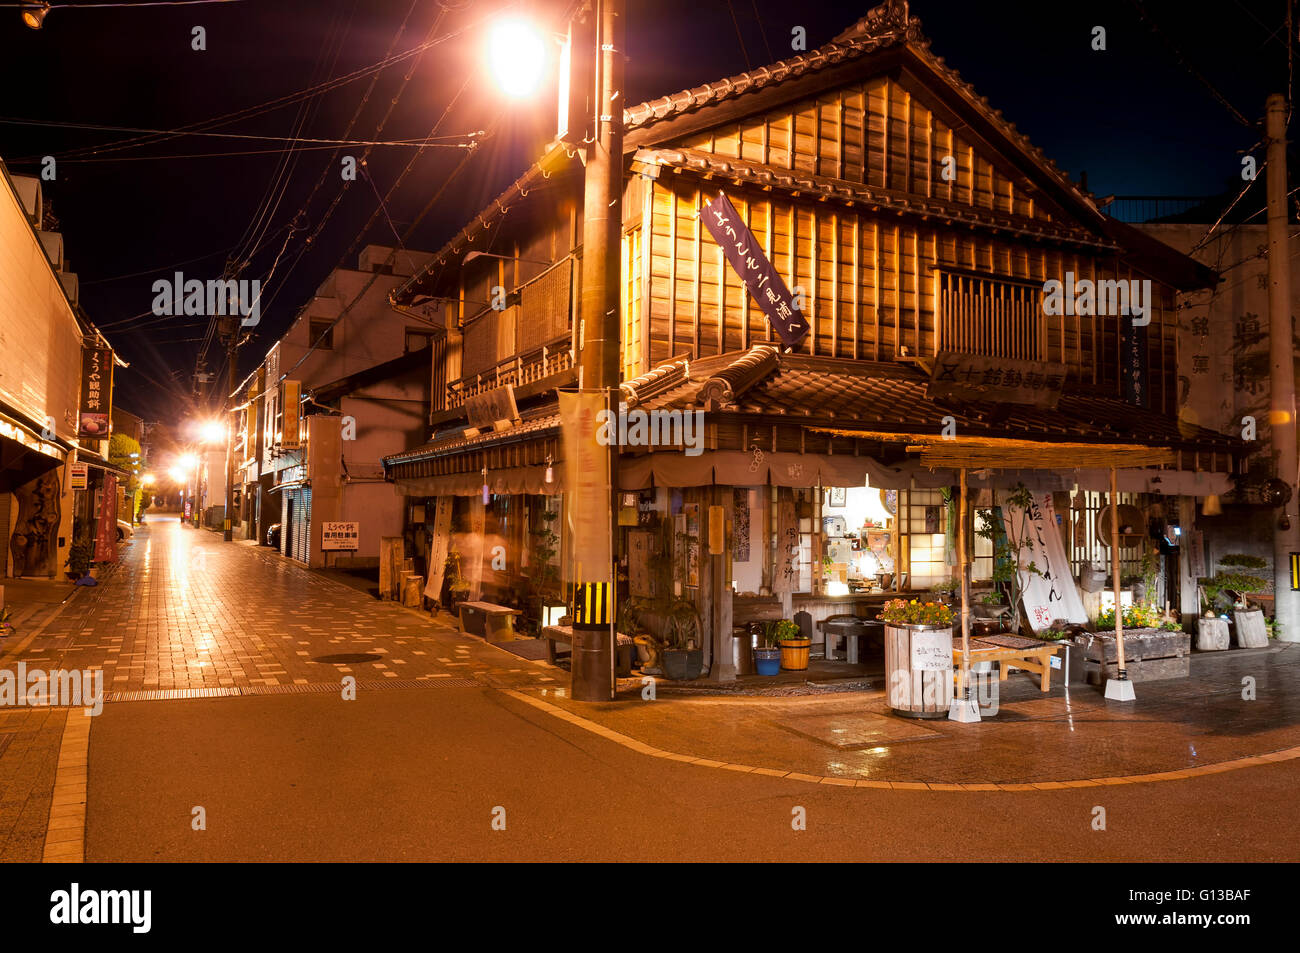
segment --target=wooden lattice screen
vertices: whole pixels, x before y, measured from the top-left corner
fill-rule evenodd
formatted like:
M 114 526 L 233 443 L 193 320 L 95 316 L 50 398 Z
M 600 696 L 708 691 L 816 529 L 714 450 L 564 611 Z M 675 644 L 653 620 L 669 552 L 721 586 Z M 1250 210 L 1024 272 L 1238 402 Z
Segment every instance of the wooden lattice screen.
M 939 270 L 936 274 L 937 291 L 939 302 L 939 332 L 938 349 L 1007 358 L 1041 361 L 1046 360 L 1046 339 L 1041 285 Z

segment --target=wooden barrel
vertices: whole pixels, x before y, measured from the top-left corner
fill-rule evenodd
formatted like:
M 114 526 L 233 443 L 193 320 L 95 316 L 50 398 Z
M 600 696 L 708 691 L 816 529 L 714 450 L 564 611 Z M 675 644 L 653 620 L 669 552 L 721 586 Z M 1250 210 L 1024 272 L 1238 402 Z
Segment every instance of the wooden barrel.
M 953 690 L 952 628 L 926 625 L 887 623 L 884 630 L 885 666 L 889 704 L 894 714 L 917 718 L 947 718 Z
M 780 641 L 781 655 L 781 668 L 785 670 L 802 671 L 808 668 L 811 640 L 805 637 L 796 639 L 788 639 Z

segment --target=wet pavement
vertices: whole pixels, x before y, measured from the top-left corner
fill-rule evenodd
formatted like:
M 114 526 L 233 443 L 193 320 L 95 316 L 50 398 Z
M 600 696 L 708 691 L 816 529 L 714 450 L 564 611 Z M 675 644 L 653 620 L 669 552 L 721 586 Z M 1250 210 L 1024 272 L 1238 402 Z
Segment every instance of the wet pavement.
M 809 775 L 862 780 L 961 784 L 1064 782 L 1181 771 L 1289 749 L 1300 743 L 1300 644 L 1275 643 L 1264 649 L 1193 654 L 1190 678 L 1138 683 L 1136 703 L 1108 702 L 1096 686 L 1054 687 L 1042 694 L 1034 676 L 1014 672 L 1001 684 L 997 711 L 975 724 L 905 718 L 890 713 L 883 688 L 825 697 L 684 697 L 667 691 L 650 700 L 637 680 L 622 680 L 619 701 L 605 706 L 568 700 L 564 687 L 537 691 L 546 701 L 639 741 L 704 759 L 766 767 Z
M 567 671 L 518 657 L 456 630 L 448 620 L 394 605 L 260 548 L 158 517 L 139 530 L 101 586 L 82 592 L 8 648 L 3 667 L 103 669 L 109 697 L 86 738 L 76 709 L 0 709 L 0 860 L 52 859 L 96 859 L 560 858 L 629 856 L 717 858 L 960 857 L 977 842 L 987 857 L 1298 857 L 1300 833 L 1264 837 L 1257 814 L 1300 773 L 1300 646 L 1194 655 L 1190 679 L 1138 684 L 1136 705 L 1108 703 L 1094 687 L 1039 693 L 1035 678 L 1016 673 L 1003 683 L 998 713 L 973 726 L 889 715 L 879 688 L 787 697 L 696 692 L 624 679 L 617 703 L 598 705 L 569 701 Z M 1225 798 L 1257 805 L 1215 822 L 1224 840 L 1194 844 L 1179 836 L 1169 817 L 1200 817 Z M 1124 812 L 1127 841 L 1100 846 L 1087 825 L 1104 783 L 1104 803 Z M 792 810 L 787 800 L 835 821 L 801 848 L 782 839 Z M 1064 842 L 1012 843 L 1027 823 L 1052 824 L 1064 808 L 1080 825 Z M 493 836 L 483 818 L 506 800 L 528 831 L 517 841 Z M 963 807 L 921 838 L 916 824 L 951 797 Z M 197 805 L 211 813 L 210 837 L 195 838 L 189 815 Z M 348 675 L 358 683 L 355 702 L 340 698 Z M 1145 795 L 1148 781 L 1162 781 L 1158 800 Z M 1018 807 L 1013 818 L 992 798 Z

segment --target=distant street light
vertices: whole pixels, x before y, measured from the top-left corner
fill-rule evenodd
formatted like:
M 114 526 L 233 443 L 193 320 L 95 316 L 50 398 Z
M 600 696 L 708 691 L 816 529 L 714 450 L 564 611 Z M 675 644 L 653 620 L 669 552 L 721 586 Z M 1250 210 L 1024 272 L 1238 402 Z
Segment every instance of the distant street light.
M 546 61 L 546 45 L 541 33 L 525 21 L 510 18 L 494 25 L 489 36 L 488 55 L 490 68 L 497 83 L 505 94 L 513 98 L 525 98 L 535 93 L 539 87 Z
M 142 486 L 149 487 L 154 485 L 156 481 L 156 477 L 150 473 L 146 473 L 141 478 Z
M 169 478 L 175 483 L 184 485 L 187 481 L 187 473 L 178 466 L 169 469 L 168 474 Z

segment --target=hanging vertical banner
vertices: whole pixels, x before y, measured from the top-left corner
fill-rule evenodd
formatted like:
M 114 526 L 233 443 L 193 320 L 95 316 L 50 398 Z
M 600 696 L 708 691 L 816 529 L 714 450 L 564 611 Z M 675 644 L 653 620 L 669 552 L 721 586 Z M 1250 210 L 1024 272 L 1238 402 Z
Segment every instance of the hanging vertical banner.
M 799 525 L 793 499 L 781 499 L 777 506 L 777 545 L 773 568 L 772 587 L 773 593 L 782 593 L 793 592 L 797 589 L 800 545 Z
M 1138 407 L 1149 408 L 1147 341 L 1147 326 L 1134 326 L 1133 321 L 1126 316 L 1121 316 L 1121 353 L 1120 368 L 1122 397 L 1126 402 Z
M 113 351 L 106 347 L 83 347 L 82 356 L 81 397 L 78 425 L 78 437 L 106 439 L 110 436 L 110 425 L 113 361 Z
M 611 523 L 611 495 L 609 472 L 609 448 L 598 441 L 598 414 L 605 409 L 605 396 L 599 392 L 561 392 L 559 396 L 566 481 L 564 498 L 566 521 L 570 534 L 569 582 L 588 583 L 611 582 L 612 555 L 610 545 Z
M 116 543 L 117 528 L 116 524 L 117 504 L 117 479 L 115 475 L 105 474 L 99 510 L 94 560 L 98 563 L 115 562 L 117 558 Z
M 1027 566 L 1032 562 L 1041 574 L 1022 572 L 1023 590 L 1021 599 L 1029 625 L 1035 630 L 1048 629 L 1057 618 L 1073 623 L 1086 623 L 1087 616 L 1074 581 L 1058 528 L 1051 492 L 1035 493 L 1028 507 L 1023 540 L 1011 539 L 1012 545 L 1020 544 L 1020 566 Z M 1007 528 L 1010 533 L 1020 521 L 1020 510 L 1007 503 Z
M 468 569 L 463 569 L 470 586 L 469 597 L 470 601 L 478 601 L 482 594 L 483 564 L 485 552 L 486 507 L 480 495 L 469 498 L 470 512 L 470 532 L 463 545 L 465 553 L 463 558 L 467 561 Z
M 725 194 L 720 192 L 716 200 L 707 204 L 700 214 L 713 238 L 722 249 L 731 266 L 757 301 L 784 344 L 791 349 L 798 348 L 810 328 L 802 313 L 795 308 L 792 295 L 759 243 Z
M 453 497 L 443 495 L 437 498 L 428 567 L 429 573 L 423 596 L 435 601 L 440 601 L 449 547 Z

